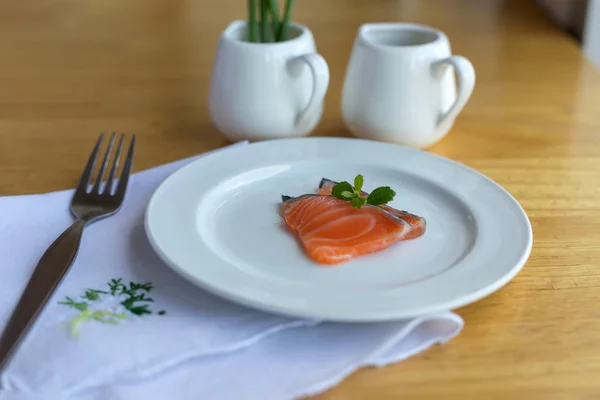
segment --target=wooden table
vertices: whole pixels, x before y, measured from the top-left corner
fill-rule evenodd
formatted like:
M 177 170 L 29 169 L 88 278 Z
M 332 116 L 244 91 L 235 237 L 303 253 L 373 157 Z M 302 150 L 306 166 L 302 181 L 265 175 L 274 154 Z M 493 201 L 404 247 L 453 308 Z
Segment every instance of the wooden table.
M 467 323 L 461 336 L 398 365 L 360 371 L 318 398 L 325 400 L 349 399 L 426 399 L 591 398 L 600 394 L 600 271 L 596 257 L 600 257 L 600 74 L 585 60 L 575 42 L 555 28 L 529 1 L 459 0 L 402 1 L 398 0 L 304 0 L 297 2 L 295 18 L 312 28 L 320 51 L 330 64 L 331 80 L 324 117 L 315 135 L 347 136 L 340 115 L 340 92 L 346 65 L 357 28 L 361 22 L 395 20 L 428 23 L 448 32 L 454 51 L 473 60 L 478 78 L 474 94 L 449 136 L 429 150 L 464 163 L 488 175 L 509 190 L 522 203 L 533 223 L 534 247 L 527 266 L 511 283 L 490 297 L 458 311 Z M 230 20 L 245 17 L 245 0 L 56 0 L 2 1 L 0 9 L 0 195 L 35 193 L 73 187 L 99 131 L 137 132 L 139 140 L 135 171 L 213 149 L 227 143 L 209 123 L 206 98 L 217 36 Z

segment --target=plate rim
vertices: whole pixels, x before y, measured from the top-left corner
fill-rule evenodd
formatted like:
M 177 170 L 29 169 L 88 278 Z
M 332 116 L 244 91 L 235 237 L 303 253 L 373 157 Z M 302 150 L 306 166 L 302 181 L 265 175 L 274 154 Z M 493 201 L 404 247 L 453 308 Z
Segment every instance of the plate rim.
M 337 322 L 378 322 L 404 319 L 424 315 L 423 313 L 379 313 L 354 317 L 337 317 L 331 314 L 316 312 L 304 312 L 298 309 L 292 310 L 288 307 L 257 300 L 212 285 L 190 274 L 187 269 L 172 260 L 163 250 L 152 233 L 150 222 L 152 217 L 151 212 L 162 189 L 177 175 L 188 169 L 192 169 L 197 163 L 204 162 L 208 158 L 224 151 L 249 151 L 248 149 L 266 146 L 272 146 L 282 142 L 353 142 L 357 143 L 364 142 L 387 147 L 392 147 L 411 152 L 424 154 L 428 157 L 432 157 L 460 169 L 467 170 L 496 187 L 510 202 L 527 228 L 525 233 L 527 243 L 514 266 L 507 268 L 507 272 L 499 279 L 467 295 L 457 296 L 451 301 L 445 301 L 444 307 L 424 313 L 427 314 L 451 310 L 471 304 L 494 293 L 510 282 L 522 269 L 529 259 L 533 245 L 533 229 L 528 216 L 524 209 L 514 196 L 503 187 L 492 179 L 477 170 L 459 162 L 437 154 L 411 147 L 357 138 L 323 137 L 307 137 L 305 138 L 286 138 L 267 140 L 233 148 L 224 147 L 199 155 L 198 159 L 194 160 L 173 172 L 156 187 L 151 196 L 144 213 L 144 228 L 149 242 L 153 250 L 166 265 L 189 282 L 208 292 L 235 303 L 267 312 L 292 317 L 326 320 Z

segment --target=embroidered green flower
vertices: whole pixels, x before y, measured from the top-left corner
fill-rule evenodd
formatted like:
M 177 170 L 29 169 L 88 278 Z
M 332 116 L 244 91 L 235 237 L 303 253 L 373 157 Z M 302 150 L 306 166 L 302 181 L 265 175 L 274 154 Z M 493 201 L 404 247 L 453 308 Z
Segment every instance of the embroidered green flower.
M 77 302 L 70 297 L 67 296 L 65 301 L 59 302 L 57 303 L 69 306 L 80 311 L 86 311 L 88 307 L 88 303 L 84 301 L 85 302 Z
M 108 292 L 97 290 L 91 289 L 87 289 L 84 296 L 82 296 L 86 298 L 89 300 L 94 301 L 99 299 L 100 298 L 99 294 L 107 294 Z
M 153 288 L 152 283 L 147 283 L 141 284 L 130 281 L 128 286 L 120 279 L 112 279 L 107 284 L 110 291 L 105 291 L 94 289 L 86 289 L 84 295 L 79 297 L 84 300 L 79 301 L 67 296 L 65 300 L 57 303 L 72 308 L 79 311 L 79 314 L 72 319 L 68 324 L 70 329 L 71 335 L 78 336 L 80 327 L 82 323 L 93 320 L 103 323 L 115 325 L 127 317 L 127 313 L 117 313 L 107 310 L 96 310 L 90 309 L 90 302 L 95 302 L 101 300 L 103 295 L 117 297 L 121 300 L 120 303 L 129 313 L 139 316 L 153 313 L 148 303 L 155 302 L 148 294 Z M 162 310 L 156 313 L 161 316 L 166 314 L 166 310 Z

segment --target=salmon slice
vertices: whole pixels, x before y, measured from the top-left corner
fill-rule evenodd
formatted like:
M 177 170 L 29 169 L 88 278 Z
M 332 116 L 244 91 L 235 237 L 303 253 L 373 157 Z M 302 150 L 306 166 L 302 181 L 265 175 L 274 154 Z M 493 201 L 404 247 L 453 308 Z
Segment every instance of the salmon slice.
M 411 229 L 410 225 L 402 219 L 396 217 L 379 207 L 366 205 L 358 209 L 351 206 L 350 202 L 328 195 L 308 194 L 294 198 L 282 196 L 281 212 L 286 225 L 299 239 L 305 251 L 310 258 L 321 264 L 336 264 L 350 260 L 354 257 L 372 253 L 385 249 L 394 243 L 404 239 Z
M 407 222 L 411 226 L 411 231 L 406 235 L 405 240 L 413 239 L 421 236 L 425 233 L 426 227 L 426 220 L 423 218 L 405 211 L 393 208 L 384 204 L 379 206 L 380 207 L 391 214 Z M 318 194 L 326 195 L 330 195 L 333 187 L 338 183 L 323 177 L 319 185 Z M 361 190 L 361 196 L 366 198 L 370 194 Z

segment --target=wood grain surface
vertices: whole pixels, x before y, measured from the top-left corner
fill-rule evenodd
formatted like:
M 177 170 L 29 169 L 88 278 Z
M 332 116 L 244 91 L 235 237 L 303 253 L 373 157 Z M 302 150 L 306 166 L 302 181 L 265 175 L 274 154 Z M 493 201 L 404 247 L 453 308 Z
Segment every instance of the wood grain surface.
M 530 1 L 468 0 L 303 0 L 297 2 L 294 19 L 311 27 L 319 50 L 329 63 L 332 77 L 324 115 L 315 136 L 349 136 L 340 117 L 340 90 L 357 28 L 365 21 L 406 21 L 430 24 L 448 33 L 454 52 L 471 59 L 478 75 L 475 92 L 448 137 L 428 150 L 472 166 L 501 184 L 517 198 L 530 216 L 534 232 L 534 247 L 528 264 L 512 282 L 492 296 L 457 311 L 467 321 L 462 335 L 395 366 L 360 370 L 335 388 L 317 397 L 321 400 L 394 399 L 569 399 L 600 398 L 600 133 L 600 74 L 587 62 L 574 41 L 555 28 Z M 36 193 L 73 187 L 99 131 L 135 132 L 139 139 L 135 167 L 137 171 L 223 146 L 226 142 L 211 125 L 207 109 L 208 84 L 218 35 L 231 20 L 245 17 L 245 0 L 31 0 L 0 2 L 0 195 Z

